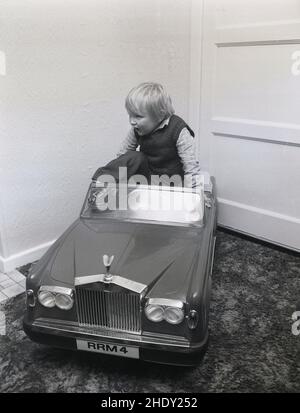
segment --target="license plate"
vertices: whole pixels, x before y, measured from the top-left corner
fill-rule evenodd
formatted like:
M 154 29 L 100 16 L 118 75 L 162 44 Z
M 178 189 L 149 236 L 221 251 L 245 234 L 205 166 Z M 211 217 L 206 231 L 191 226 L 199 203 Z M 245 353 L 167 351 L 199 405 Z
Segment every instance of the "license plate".
M 111 343 L 103 343 L 95 341 L 90 341 L 80 340 L 76 340 L 77 345 L 77 349 L 80 350 L 95 352 L 125 357 L 139 359 L 139 348 L 113 344 Z

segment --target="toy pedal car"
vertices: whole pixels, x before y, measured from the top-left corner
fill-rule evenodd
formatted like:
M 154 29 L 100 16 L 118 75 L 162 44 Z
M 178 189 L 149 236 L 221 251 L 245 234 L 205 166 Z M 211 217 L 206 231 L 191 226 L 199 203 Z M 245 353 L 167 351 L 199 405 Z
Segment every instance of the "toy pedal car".
M 27 278 L 26 287 L 27 302 L 23 325 L 27 335 L 35 342 L 76 350 L 81 350 L 160 363 L 188 366 L 196 365 L 203 355 L 208 341 L 208 323 L 212 268 L 214 254 L 216 219 L 216 201 L 212 179 L 198 191 L 187 188 L 134 185 L 117 186 L 111 194 L 111 208 L 103 208 L 103 189 L 92 183 L 89 188 L 80 216 L 50 248 L 31 270 Z

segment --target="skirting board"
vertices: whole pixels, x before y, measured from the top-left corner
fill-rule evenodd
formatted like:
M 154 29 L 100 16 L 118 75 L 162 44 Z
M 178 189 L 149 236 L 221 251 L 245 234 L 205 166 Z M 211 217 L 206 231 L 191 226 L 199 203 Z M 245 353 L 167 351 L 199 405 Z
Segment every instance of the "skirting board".
M 37 260 L 42 257 L 42 256 L 55 241 L 55 240 L 48 242 L 27 250 L 25 250 L 17 254 L 14 254 L 7 258 L 0 256 L 0 271 L 4 273 L 11 271 L 18 267 Z
M 295 251 L 300 252 L 300 219 L 276 213 L 272 211 L 258 208 L 225 199 L 218 198 L 218 225 L 222 226 L 265 241 L 290 249 Z

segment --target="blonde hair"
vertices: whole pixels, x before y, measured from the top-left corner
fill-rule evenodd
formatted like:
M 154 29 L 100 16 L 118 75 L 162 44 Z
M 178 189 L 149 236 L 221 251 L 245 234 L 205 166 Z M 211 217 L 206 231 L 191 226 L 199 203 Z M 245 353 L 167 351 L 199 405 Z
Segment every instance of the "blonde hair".
M 169 95 L 165 90 L 162 85 L 157 83 L 151 82 L 144 82 L 135 87 L 131 89 L 127 96 L 125 101 L 125 105 L 126 109 L 129 114 L 149 114 L 154 120 L 161 121 L 171 116 L 175 111 L 173 107 L 171 99 Z

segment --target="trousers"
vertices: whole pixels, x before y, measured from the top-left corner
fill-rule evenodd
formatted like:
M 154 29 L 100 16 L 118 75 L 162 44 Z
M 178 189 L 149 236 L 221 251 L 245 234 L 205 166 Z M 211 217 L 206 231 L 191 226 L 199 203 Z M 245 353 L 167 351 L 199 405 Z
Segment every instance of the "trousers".
M 120 172 L 120 167 L 125 167 L 127 175 L 127 180 L 134 175 L 140 175 L 144 176 L 147 180 L 148 183 L 150 179 L 150 172 L 147 158 L 142 152 L 130 150 L 124 154 L 114 159 L 104 166 L 97 169 L 93 176 L 92 175 L 92 180 L 95 181 L 103 175 L 109 175 L 114 178 L 116 183 L 119 183 L 120 180 L 124 181 L 125 177 L 124 174 L 124 170 Z

